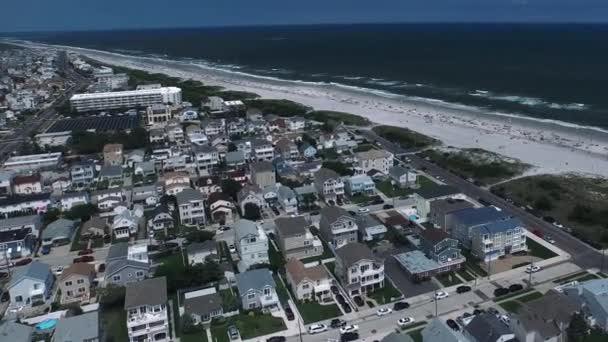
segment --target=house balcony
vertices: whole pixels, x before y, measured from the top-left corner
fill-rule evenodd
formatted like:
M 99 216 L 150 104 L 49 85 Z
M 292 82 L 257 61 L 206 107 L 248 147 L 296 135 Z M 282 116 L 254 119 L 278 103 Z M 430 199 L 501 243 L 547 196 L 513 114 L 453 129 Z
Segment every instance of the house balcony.
M 157 313 L 148 312 L 146 313 L 140 313 L 128 315 L 127 320 L 127 326 L 131 331 L 131 328 L 143 325 L 153 324 L 157 322 L 162 321 L 167 322 L 168 318 L 166 310 L 164 310 Z
M 273 293 L 269 295 L 263 295 L 259 297 L 260 304 L 263 308 L 268 307 L 272 307 L 278 305 L 279 299 L 278 301 L 278 296 L 274 293 Z

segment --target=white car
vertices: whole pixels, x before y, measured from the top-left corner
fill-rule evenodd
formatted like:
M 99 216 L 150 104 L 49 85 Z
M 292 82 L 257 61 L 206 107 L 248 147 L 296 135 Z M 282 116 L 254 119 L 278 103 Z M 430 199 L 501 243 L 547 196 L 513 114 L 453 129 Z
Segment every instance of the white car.
M 415 322 L 415 319 L 411 317 L 404 317 L 406 318 L 402 318 L 397 321 L 398 326 L 403 327 L 411 324 Z
M 229 252 L 232 253 L 236 253 L 236 249 L 234 244 L 230 244 L 232 245 L 229 245 Z
M 530 274 L 531 273 L 535 273 L 541 270 L 541 266 L 531 265 L 527 267 L 526 268 L 525 272 Z
M 347 325 L 341 328 L 340 329 L 340 334 L 350 333 L 353 332 L 357 332 L 359 328 L 357 325 Z
M 359 208 L 358 211 L 360 213 L 369 213 L 370 211 L 370 209 L 368 208 Z
M 392 309 L 388 308 L 380 308 L 382 309 L 378 309 L 376 313 L 378 317 L 379 316 L 382 316 L 387 315 L 391 313 L 392 313 Z
M 447 292 L 443 291 L 439 291 L 435 293 L 435 299 L 438 300 L 443 299 L 448 297 L 450 295 Z
M 547 235 L 544 239 L 548 242 L 552 244 L 555 244 L 556 242 L 552 237 L 548 236 Z
M 314 334 L 323 332 L 327 330 L 327 326 L 323 324 L 314 324 L 308 327 L 308 333 L 310 334 Z
M 59 276 L 62 274 L 63 270 L 63 266 L 57 266 L 52 268 L 52 271 L 54 275 Z

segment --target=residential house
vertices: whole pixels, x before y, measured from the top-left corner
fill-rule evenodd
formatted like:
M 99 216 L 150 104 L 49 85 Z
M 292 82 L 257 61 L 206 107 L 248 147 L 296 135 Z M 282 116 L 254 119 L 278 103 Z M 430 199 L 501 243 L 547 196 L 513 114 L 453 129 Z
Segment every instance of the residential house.
M 169 209 L 167 205 L 162 205 L 156 206 L 152 212 L 151 212 L 147 227 L 152 230 L 155 231 L 172 229 L 175 225 L 175 223 L 172 214 Z
M 431 187 L 425 187 L 417 190 L 414 194 L 414 203 L 417 209 L 418 215 L 421 220 L 427 220 L 430 213 L 430 203 L 435 200 L 442 199 L 453 198 L 457 198 L 464 199 L 466 196 L 462 195 L 458 189 L 452 186 L 446 185 L 438 185 Z
M 257 161 L 271 161 L 274 157 L 274 149 L 273 145 L 269 142 L 265 140 L 261 139 L 252 139 L 251 144 L 253 155 L 253 159 Z
M 207 145 L 193 145 L 192 148 L 197 169 L 200 175 L 207 175 L 211 174 L 213 169 L 219 164 L 219 154 L 218 150 L 214 147 Z
M 92 203 L 96 205 L 101 211 L 108 211 L 113 209 L 125 200 L 125 195 L 122 188 L 111 188 L 113 189 L 99 190 L 92 193 Z
M 67 244 L 71 242 L 77 225 L 76 221 L 61 218 L 52 222 L 42 231 L 42 235 L 41 237 L 43 245 L 54 245 L 54 246 Z
M 358 234 L 358 226 L 355 218 L 348 213 L 345 209 L 335 206 L 321 208 L 319 227 L 320 232 L 325 241 L 335 248 L 339 248 L 349 243 L 353 243 L 358 241 L 357 232 Z
M 391 332 L 391 333 L 387 335 L 380 340 L 380 342 L 415 342 L 415 340 L 408 334 L 401 333 L 395 332 Z
M 209 208 L 209 212 L 213 221 L 222 224 L 230 224 L 234 222 L 234 217 L 236 208 L 230 196 L 222 192 L 214 192 L 209 195 L 207 199 L 207 203 Z
M 498 210 L 494 207 L 482 207 L 480 208 L 468 208 L 448 213 L 445 218 L 447 230 L 451 233 L 452 237 L 460 241 L 463 246 L 470 249 L 472 246 L 472 240 L 474 231 L 487 224 L 503 220 L 508 219 L 510 215 Z
M 130 245 L 123 241 L 122 243 L 112 244 L 109 250 L 106 258 L 105 283 L 123 286 L 128 283 L 141 281 L 147 277 L 150 273 L 151 266 L 148 257 L 147 245 Z
M 107 181 L 109 182 L 114 181 L 122 181 L 123 177 L 123 170 L 122 166 L 114 165 L 107 165 L 102 167 L 99 173 L 98 178 L 100 181 Z
M 567 340 L 567 329 L 574 314 L 581 311 L 580 306 L 575 300 L 555 291 L 550 291 L 542 297 L 524 303 L 517 309 L 517 313 L 509 315 L 509 326 L 515 334 L 515 337 L 522 342 L 535 342 L 539 341 L 558 342 Z
M 314 184 L 316 188 L 318 193 L 327 201 L 331 200 L 335 200 L 339 197 L 344 196 L 344 184 L 342 180 L 338 174 L 334 171 L 330 169 L 322 168 L 314 174 Z
M 126 324 L 130 342 L 144 341 L 167 342 L 171 340 L 169 333 L 169 323 L 167 303 L 167 286 L 165 277 L 159 277 L 126 284 L 125 301 L 125 309 L 127 313 L 127 319 Z
M 134 175 L 142 176 L 144 177 L 148 176 L 152 176 L 156 174 L 155 163 L 152 161 L 144 161 L 146 162 L 141 162 L 135 163 L 134 170 Z
M 31 175 L 17 175 L 13 178 L 12 185 L 13 187 L 12 194 L 23 195 L 37 194 L 42 193 L 42 185 L 41 178 L 40 174 L 36 173 Z
M 265 309 L 272 309 L 278 306 L 279 302 L 278 296 L 276 292 L 276 286 L 270 270 L 263 268 L 265 269 L 260 269 L 250 270 L 236 275 L 236 281 L 241 303 L 243 310 L 250 310 L 258 308 Z
M 107 226 L 107 222 L 98 216 L 93 216 L 82 225 L 80 232 L 81 238 L 89 238 L 97 236 L 104 236 L 106 231 Z
M 3 217 L 11 216 L 16 214 L 21 215 L 26 214 L 43 213 L 55 202 L 51 200 L 51 193 L 40 193 L 42 194 L 22 195 L 14 195 L 0 199 L 0 217 L 5 216 Z
M 68 193 L 63 194 L 60 198 L 60 205 L 62 211 L 68 211 L 75 206 L 89 204 L 90 200 L 89 193 L 84 191 L 80 192 L 76 192 Z
M 12 182 L 16 174 L 16 172 L 11 170 L 2 170 L 4 171 L 0 171 L 0 196 L 4 196 L 11 195 L 12 191 Z
M 373 170 L 376 170 L 386 175 L 390 174 L 389 173 L 389 169 L 393 166 L 394 155 L 386 150 L 371 149 L 371 150 L 356 153 L 356 158 L 358 161 L 358 166 L 366 173 Z
M 24 307 L 31 307 L 39 303 L 46 303 L 51 297 L 54 278 L 49 265 L 34 260 L 28 265 L 14 269 L 9 283 L 7 287 L 10 298 L 10 302 L 9 307 L 13 308 Z
M 203 194 L 191 188 L 185 189 L 176 195 L 177 202 L 180 221 L 181 224 L 192 226 L 198 226 L 206 223 L 206 219 Z
M 277 202 L 281 208 L 285 211 L 286 214 L 297 214 L 298 210 L 298 202 L 296 193 L 289 187 L 282 185 L 279 182 L 277 185 Z
M 103 149 L 104 165 L 109 166 L 122 166 L 123 162 L 123 144 L 106 144 Z
M 336 249 L 336 254 L 335 269 L 336 275 L 349 295 L 354 296 L 373 292 L 384 287 L 384 264 L 374 256 L 371 251 L 366 245 L 357 242 L 353 242 Z
M 91 298 L 91 287 L 96 274 L 94 265 L 89 263 L 75 263 L 64 269 L 61 274 L 58 282 L 61 295 L 60 302 L 63 305 L 76 302 L 79 303 L 88 303 Z
M 183 144 L 185 140 L 184 131 L 182 126 L 180 122 L 172 121 L 165 126 L 165 130 L 167 138 L 167 140 L 171 143 L 179 145 L 183 145 Z
M 303 117 L 297 116 L 292 116 L 294 117 L 289 117 L 285 119 L 285 122 L 287 126 L 287 129 L 291 131 L 297 131 L 305 129 L 306 121 Z
M 360 215 L 356 217 L 357 227 L 358 225 L 359 233 L 362 241 L 378 241 L 384 239 L 387 229 L 385 225 L 376 218 L 371 215 Z
M 471 202 L 461 199 L 446 198 L 448 199 L 444 199 L 434 200 L 430 202 L 430 211 L 428 219 L 435 227 L 447 231 L 446 222 L 445 218 L 447 214 L 463 209 L 469 208 L 473 208 L 474 206 Z
M 388 171 L 388 174 L 393 182 L 395 184 L 402 188 L 409 188 L 414 187 L 417 183 L 417 178 L 418 174 L 414 171 L 410 169 L 397 165 L 395 166 L 391 166 Z
M 471 250 L 473 255 L 486 262 L 514 253 L 527 250 L 526 237 L 526 231 L 521 221 L 517 218 L 510 218 L 481 225 L 472 230 Z
M 422 341 L 427 342 L 473 342 L 463 335 L 461 331 L 450 328 L 444 320 L 440 318 L 433 318 L 423 329 L 421 333 L 422 337 Z
M 285 264 L 285 266 L 287 283 L 290 287 L 297 300 L 314 300 L 323 301 L 328 298 L 331 298 L 330 288 L 332 284 L 333 279 L 329 274 L 324 265 L 322 264 L 307 268 L 299 259 L 292 259 Z
M 51 342 L 97 342 L 102 341 L 102 336 L 98 311 L 91 311 L 79 315 L 62 318 L 58 320 L 52 337 Z
M 222 192 L 221 185 L 221 179 L 217 176 L 203 176 L 196 180 L 195 185 L 196 189 L 205 196 L 209 196 L 211 194 L 215 192 Z
M 463 329 L 463 334 L 472 342 L 516 342 L 515 335 L 504 322 L 499 319 L 495 314 L 486 312 L 475 316 Z
M 222 316 L 224 312 L 223 309 L 223 303 L 222 298 L 218 292 L 217 294 L 215 287 L 211 287 L 204 289 L 184 293 L 184 312 L 192 317 L 195 324 L 210 323 L 212 319 Z
M 605 279 L 591 279 L 593 280 L 584 281 L 572 286 L 568 286 L 563 289 L 563 293 L 571 300 L 575 302 L 581 309 L 589 325 L 598 327 L 604 330 L 608 330 L 608 281 Z
M 144 205 L 149 207 L 154 206 L 159 202 L 160 198 L 157 187 L 154 183 L 150 185 L 138 186 L 132 188 L 131 201 L 134 203 L 140 203 Z
M 261 162 L 255 162 L 250 164 L 251 178 L 252 183 L 258 186 L 263 189 L 264 187 L 276 184 L 276 177 L 275 172 L 273 168 L 272 163 L 263 161 Z
M 299 156 L 299 151 L 297 145 L 289 139 L 285 137 L 281 137 L 278 141 L 275 142 L 275 147 L 277 154 L 284 158 L 286 160 L 296 160 Z
M 37 243 L 37 239 L 32 233 L 32 228 L 24 227 L 18 227 L 12 230 L 0 231 L 0 249 L 6 258 L 16 258 L 27 257 L 31 255 Z
M 310 258 L 322 255 L 324 251 L 323 246 L 319 238 L 311 233 L 309 229 L 309 225 L 302 215 L 295 217 L 279 217 L 274 220 L 276 228 L 276 239 L 278 246 L 283 254 L 285 260 Z
M 112 225 L 112 230 L 114 234 L 115 238 L 119 239 L 128 238 L 132 235 L 136 235 L 143 221 L 141 216 L 137 216 L 133 210 L 124 210 L 114 217 Z
M 225 174 L 226 177 L 232 179 L 237 182 L 243 186 L 244 186 L 249 183 L 249 176 L 247 171 L 243 169 L 238 169 L 236 170 L 227 171 Z
M 225 120 L 223 119 L 210 119 L 212 120 L 207 120 L 203 121 L 202 126 L 204 129 L 204 133 L 208 136 L 214 136 L 222 134 L 225 134 L 226 130 L 225 125 Z
M 0 335 L 7 341 L 32 341 L 34 327 L 27 325 L 8 320 L 4 320 L 3 322 L 0 322 Z
M 241 219 L 235 223 L 233 227 L 235 236 L 235 247 L 241 259 L 238 264 L 239 270 L 243 271 L 247 270 L 250 266 L 257 264 L 269 264 L 268 249 L 268 239 L 263 229 L 254 222 L 245 219 Z
M 241 213 L 245 213 L 245 206 L 249 203 L 254 204 L 261 209 L 267 207 L 267 204 L 263 197 L 263 191 L 259 186 L 247 184 L 238 192 L 237 197 L 238 203 L 241 210 Z
M 376 187 L 374 182 L 370 176 L 364 175 L 357 175 L 349 177 L 345 177 L 344 183 L 346 191 L 349 196 L 362 195 L 374 195 L 376 191 Z
M 317 153 L 317 149 L 313 146 L 308 143 L 304 143 L 300 145 L 299 149 L 300 155 L 302 155 L 304 158 L 309 159 L 315 158 Z
M 167 172 L 164 176 L 164 183 L 165 193 L 168 195 L 175 195 L 185 189 L 190 188 L 190 179 L 188 173 L 184 172 Z
M 225 158 L 226 166 L 229 167 L 237 167 L 244 166 L 246 163 L 245 155 L 243 151 L 233 151 L 231 152 L 227 152 Z
M 165 143 L 166 133 L 164 129 L 165 128 L 154 128 L 149 130 L 149 140 L 151 144 L 161 144 Z
M 125 160 L 126 158 L 126 163 L 129 167 L 133 168 L 134 167 L 139 163 L 140 163 L 144 162 L 145 156 L 145 150 L 143 149 L 136 149 L 129 151 L 126 155 Z
M 208 258 L 218 259 L 218 252 L 217 245 L 215 240 L 209 240 L 199 243 L 197 242 L 189 244 L 186 248 L 187 261 L 189 265 L 202 264 L 206 262 Z

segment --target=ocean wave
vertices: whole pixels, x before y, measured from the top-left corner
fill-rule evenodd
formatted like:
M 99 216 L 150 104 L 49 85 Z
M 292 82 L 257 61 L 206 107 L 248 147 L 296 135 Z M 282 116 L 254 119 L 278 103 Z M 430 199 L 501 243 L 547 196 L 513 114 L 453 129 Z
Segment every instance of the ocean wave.
M 569 103 L 563 104 L 552 102 L 547 101 L 543 99 L 535 97 L 530 97 L 514 95 L 500 95 L 485 91 L 476 90 L 468 95 L 486 98 L 492 100 L 503 101 L 510 102 L 532 107 L 541 107 L 553 109 L 564 110 L 584 110 L 589 108 L 586 104 L 578 103 Z
M 392 86 L 397 85 L 401 83 L 400 81 L 375 81 L 371 80 L 365 83 L 376 85 L 385 86 Z
M 349 80 L 360 80 L 366 78 L 362 76 L 341 76 L 342 79 Z

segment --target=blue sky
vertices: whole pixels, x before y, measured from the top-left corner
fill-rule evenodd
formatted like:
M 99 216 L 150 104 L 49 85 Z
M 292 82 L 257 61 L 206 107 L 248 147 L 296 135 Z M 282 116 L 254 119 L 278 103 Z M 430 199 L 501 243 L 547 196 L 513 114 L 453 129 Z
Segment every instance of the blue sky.
M 151 27 L 180 27 L 293 24 L 385 22 L 608 22 L 608 0 L 161 0 L 4 0 L 0 7 L 3 13 L 0 28 L 2 32 L 58 30 L 84 30 Z

